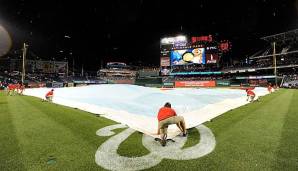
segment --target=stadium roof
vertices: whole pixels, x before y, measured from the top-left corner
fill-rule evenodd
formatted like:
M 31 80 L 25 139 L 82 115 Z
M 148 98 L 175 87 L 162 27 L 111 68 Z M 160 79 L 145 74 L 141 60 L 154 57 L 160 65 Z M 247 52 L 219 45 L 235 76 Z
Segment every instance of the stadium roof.
M 294 29 L 296 30 L 293 30 L 277 34 L 269 36 L 263 37 L 261 39 L 269 42 L 273 42 L 288 41 L 288 40 L 293 41 L 297 40 L 298 34 L 298 29 Z

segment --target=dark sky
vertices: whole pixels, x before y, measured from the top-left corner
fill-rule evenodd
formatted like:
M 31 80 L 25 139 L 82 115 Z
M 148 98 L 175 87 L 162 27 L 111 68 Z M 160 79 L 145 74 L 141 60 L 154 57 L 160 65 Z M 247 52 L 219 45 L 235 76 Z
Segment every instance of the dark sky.
M 13 49 L 21 49 L 21 42 L 26 42 L 30 45 L 29 49 L 41 58 L 48 59 L 54 58 L 62 59 L 66 56 L 70 60 L 70 51 L 75 58 L 77 67 L 83 63 L 86 69 L 95 70 L 100 66 L 100 61 L 117 61 L 134 62 L 141 61 L 146 64 L 159 65 L 159 44 L 160 38 L 169 35 L 183 34 L 197 36 L 210 34 L 214 35 L 219 39 L 229 39 L 233 45 L 232 51 L 229 55 L 235 59 L 252 53 L 263 45 L 258 39 L 263 36 L 298 28 L 298 0 L 239 0 L 235 1 L 205 0 L 186 0 L 182 1 L 164 0 L 83 0 L 71 0 L 67 1 L 59 0 L 0 0 L 0 22 L 9 32 L 13 40 Z M 64 37 L 69 35 L 71 38 Z

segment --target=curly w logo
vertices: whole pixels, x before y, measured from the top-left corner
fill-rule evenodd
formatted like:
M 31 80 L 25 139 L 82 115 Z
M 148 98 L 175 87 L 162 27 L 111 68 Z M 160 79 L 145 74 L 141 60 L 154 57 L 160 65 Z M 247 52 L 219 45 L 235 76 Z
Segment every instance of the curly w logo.
M 96 152 L 95 156 L 95 160 L 98 165 L 106 169 L 111 170 L 138 170 L 147 169 L 159 164 L 163 159 L 184 160 L 196 159 L 206 155 L 210 153 L 214 150 L 216 143 L 213 133 L 210 129 L 203 125 L 196 126 L 200 134 L 200 142 L 194 146 L 182 149 L 182 148 L 186 141 L 186 137 L 174 137 L 175 142 L 167 144 L 167 146 L 163 147 L 151 137 L 144 134 L 142 140 L 144 147 L 148 149 L 150 153 L 144 156 L 138 157 L 130 157 L 120 156 L 117 152 L 119 145 L 133 133 L 136 131 L 134 129 L 128 128 L 120 133 L 112 137 L 105 142 L 100 146 Z M 96 134 L 100 136 L 110 136 L 116 133 L 111 131 L 118 128 L 125 128 L 125 125 L 118 124 L 116 125 L 108 126 L 98 130 Z

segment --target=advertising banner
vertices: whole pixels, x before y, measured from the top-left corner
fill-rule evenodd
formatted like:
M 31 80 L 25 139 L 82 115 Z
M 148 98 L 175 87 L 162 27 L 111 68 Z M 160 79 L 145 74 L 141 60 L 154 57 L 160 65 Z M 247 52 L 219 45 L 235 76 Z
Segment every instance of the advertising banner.
M 59 88 L 63 87 L 63 83 L 61 82 L 53 82 L 52 85 L 53 88 Z
M 68 83 L 67 87 L 74 87 L 74 83 Z
M 174 86 L 174 82 L 164 82 L 163 85 L 165 87 L 169 86 L 172 87 Z
M 216 82 L 214 81 L 175 81 L 175 87 L 214 87 L 216 86 Z
M 160 57 L 169 57 L 170 55 L 170 51 L 168 50 L 162 50 L 160 53 Z
M 192 43 L 195 43 L 200 41 L 201 42 L 212 42 L 213 40 L 212 35 L 207 35 L 209 36 L 202 36 L 196 37 L 192 37 L 191 40 Z
M 219 62 L 219 58 L 218 54 L 206 54 L 206 64 L 214 64 Z
M 129 79 L 125 79 L 121 80 L 114 80 L 114 84 L 134 84 L 135 80 Z
M 215 75 L 223 74 L 223 72 L 217 71 L 213 72 L 181 72 L 173 73 L 173 72 L 169 74 L 173 76 L 178 75 L 204 75 L 217 74 Z
M 236 77 L 236 79 L 270 79 L 271 78 L 272 79 L 276 77 L 273 75 L 271 76 L 255 76 L 241 77 Z
M 228 80 L 216 80 L 216 85 L 219 86 L 230 86 L 230 81 Z
M 170 73 L 170 69 L 168 68 L 162 68 L 161 71 L 161 75 L 164 76 L 171 74 Z
M 170 57 L 161 57 L 160 66 L 170 66 Z

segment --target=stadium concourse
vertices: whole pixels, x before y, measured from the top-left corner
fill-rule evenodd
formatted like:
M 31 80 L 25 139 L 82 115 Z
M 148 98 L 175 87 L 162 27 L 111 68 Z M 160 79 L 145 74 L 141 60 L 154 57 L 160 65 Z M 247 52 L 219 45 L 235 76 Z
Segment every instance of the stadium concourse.
M 138 131 L 154 137 L 158 137 L 157 132 L 157 121 L 156 116 L 159 109 L 166 102 L 171 102 L 173 107 L 177 112 L 177 113 L 185 118 L 187 128 L 193 128 L 222 114 L 232 109 L 239 107 L 248 103 L 247 101 L 246 92 L 242 89 L 217 88 L 213 89 L 202 88 L 198 89 L 194 88 L 180 89 L 163 89 L 120 84 L 105 84 L 101 85 L 97 85 L 81 87 L 60 88 L 56 88 L 53 102 L 59 104 L 79 109 L 97 114 L 128 126 Z M 34 88 L 32 89 L 28 89 L 23 93 L 26 95 L 44 98 L 44 94 L 52 88 Z M 176 126 L 172 125 L 169 128 L 168 138 L 172 138 L 179 134 L 180 132 Z M 268 89 L 256 87 L 254 90 L 258 97 L 268 94 Z

